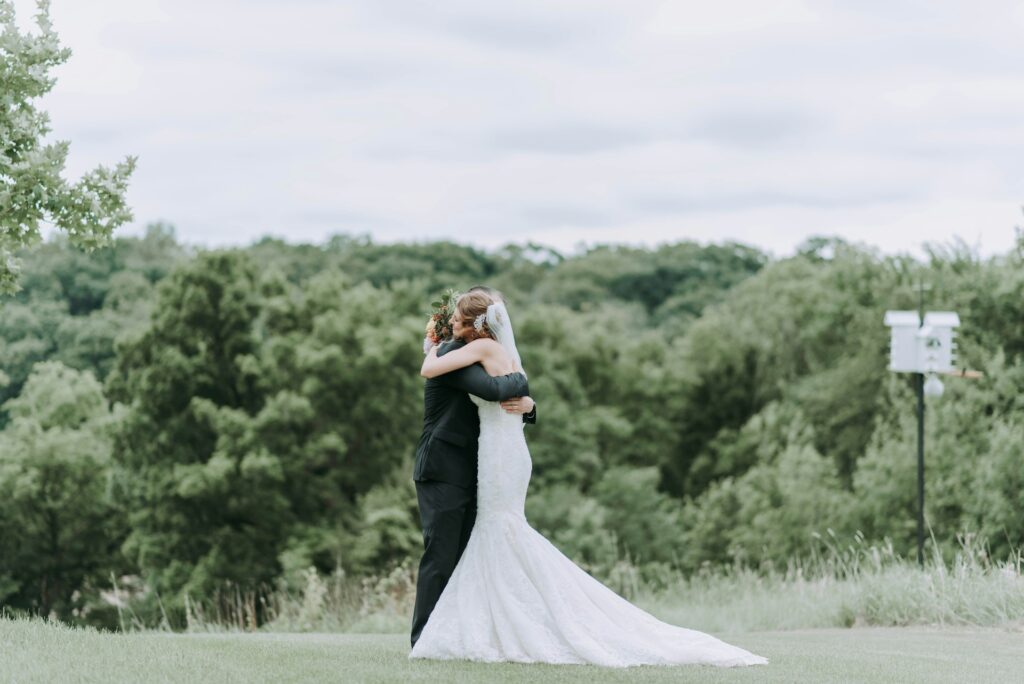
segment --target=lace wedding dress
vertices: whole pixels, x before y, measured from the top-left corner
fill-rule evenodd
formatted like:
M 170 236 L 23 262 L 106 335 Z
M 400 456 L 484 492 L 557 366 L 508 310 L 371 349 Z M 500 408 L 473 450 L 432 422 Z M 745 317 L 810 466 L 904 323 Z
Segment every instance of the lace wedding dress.
M 768 660 L 705 633 L 664 623 L 619 596 L 576 565 L 526 522 L 524 507 L 532 467 L 520 415 L 506 413 L 499 404 L 471 396 L 480 413 L 477 517 L 467 546 L 409 657 L 413 658 L 588 664 L 619 667 L 646 664 L 705 664 L 723 666 L 766 664 Z

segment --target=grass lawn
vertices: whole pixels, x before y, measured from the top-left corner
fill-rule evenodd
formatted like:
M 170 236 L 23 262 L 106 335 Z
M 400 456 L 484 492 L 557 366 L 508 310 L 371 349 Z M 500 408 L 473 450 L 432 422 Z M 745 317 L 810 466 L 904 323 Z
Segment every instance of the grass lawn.
M 994 682 L 1020 681 L 1024 671 L 1024 632 L 993 628 L 861 628 L 719 633 L 715 635 L 769 658 L 768 666 L 723 669 L 703 666 L 629 668 L 618 670 L 594 667 L 409 661 L 406 635 L 245 633 L 197 634 L 142 633 L 123 635 L 71 629 L 38 621 L 0 619 L 0 681 L 7 682 L 428 682 L 579 682 L 589 684 L 608 682 Z

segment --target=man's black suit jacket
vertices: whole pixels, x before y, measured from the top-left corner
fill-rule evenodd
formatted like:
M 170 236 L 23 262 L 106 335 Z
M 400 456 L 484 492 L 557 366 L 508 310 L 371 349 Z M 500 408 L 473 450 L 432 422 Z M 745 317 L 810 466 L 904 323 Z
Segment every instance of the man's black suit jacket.
M 439 481 L 465 487 L 475 487 L 477 475 L 477 453 L 479 433 L 478 407 L 469 399 L 469 393 L 489 401 L 497 401 L 530 394 L 526 376 L 521 373 L 492 377 L 478 363 L 426 380 L 424 394 L 424 421 L 422 434 L 416 449 L 413 479 L 417 481 Z M 466 345 L 460 339 L 443 343 L 438 350 L 438 356 Z M 535 423 L 536 409 L 523 417 L 524 422 Z

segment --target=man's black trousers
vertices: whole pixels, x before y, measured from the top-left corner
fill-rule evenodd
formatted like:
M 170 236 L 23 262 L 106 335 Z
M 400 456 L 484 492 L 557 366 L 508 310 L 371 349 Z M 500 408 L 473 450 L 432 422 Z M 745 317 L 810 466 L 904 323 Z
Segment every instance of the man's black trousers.
M 412 623 L 411 642 L 415 645 L 468 542 L 476 516 L 476 486 L 469 488 L 438 481 L 416 481 L 416 487 L 424 544 L 424 551 L 419 566 L 415 604 Z

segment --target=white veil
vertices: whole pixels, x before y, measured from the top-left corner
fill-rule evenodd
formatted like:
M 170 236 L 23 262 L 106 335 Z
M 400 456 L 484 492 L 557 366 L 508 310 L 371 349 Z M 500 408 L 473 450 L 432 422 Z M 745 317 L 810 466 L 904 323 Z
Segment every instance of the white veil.
M 486 322 L 496 341 L 500 343 L 514 363 L 515 367 L 525 375 L 519 354 L 516 345 L 511 321 L 506 308 L 503 302 L 498 301 L 488 306 L 486 313 Z

